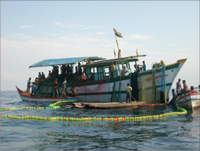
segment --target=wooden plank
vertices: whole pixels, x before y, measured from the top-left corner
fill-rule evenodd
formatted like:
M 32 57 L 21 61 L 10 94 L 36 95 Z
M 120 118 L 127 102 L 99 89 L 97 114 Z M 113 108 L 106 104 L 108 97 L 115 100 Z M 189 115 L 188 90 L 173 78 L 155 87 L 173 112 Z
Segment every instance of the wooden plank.
M 122 102 L 113 102 L 111 103 L 73 103 L 73 107 L 78 108 L 91 108 L 102 109 L 106 109 L 121 108 L 125 108 L 127 107 L 136 108 L 140 105 L 145 103 L 143 102 L 134 102 L 130 103 Z

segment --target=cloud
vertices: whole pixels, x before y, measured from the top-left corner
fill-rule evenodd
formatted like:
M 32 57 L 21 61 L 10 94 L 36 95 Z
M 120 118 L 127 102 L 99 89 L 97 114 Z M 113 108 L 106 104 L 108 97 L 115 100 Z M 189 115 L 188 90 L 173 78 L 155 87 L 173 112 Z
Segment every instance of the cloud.
M 117 48 L 114 38 L 100 38 L 96 35 L 107 34 L 103 32 L 98 32 L 94 34 L 82 35 L 78 33 L 73 34 L 73 33 L 63 36 L 59 35 L 58 34 L 56 38 L 51 36 L 37 37 L 26 35 L 19 33 L 15 33 L 11 35 L 11 39 L 2 37 L 1 41 L 2 43 L 1 53 L 2 73 L 1 77 L 2 79 L 1 88 L 4 90 L 11 90 L 15 89 L 14 84 L 18 85 L 20 88 L 25 89 L 26 87 L 26 82 L 30 76 L 33 80 L 42 70 L 46 75 L 51 68 L 33 68 L 29 69 L 29 66 L 37 62 L 45 59 L 62 58 L 85 56 L 98 56 L 106 58 L 114 58 L 113 54 L 113 50 Z M 164 60 L 166 64 L 170 64 L 176 62 L 176 60 L 184 58 L 189 58 L 181 71 L 177 77 L 180 77 L 187 80 L 188 85 L 195 85 L 196 80 L 194 80 L 199 78 L 199 66 L 196 62 L 199 60 L 198 56 L 199 52 L 197 50 L 193 53 L 188 53 L 189 48 L 183 47 L 168 46 L 167 43 L 160 41 L 156 41 L 151 39 L 141 43 L 139 42 L 133 42 L 133 40 L 126 40 L 122 38 L 118 40 L 120 48 L 122 51 L 122 56 L 124 57 L 136 54 L 136 48 L 138 48 L 140 54 L 147 54 L 147 57 L 143 58 L 140 58 L 139 62 L 140 64 L 144 58 L 147 64 L 147 69 L 151 69 L 152 62 L 159 62 L 160 60 Z M 151 37 L 138 34 L 141 36 L 136 36 L 133 38 L 144 38 Z M 55 35 L 51 33 L 46 32 L 47 35 Z M 188 73 L 194 73 L 188 75 L 192 77 L 187 77 Z M 190 65 L 195 64 L 195 68 Z
M 55 26 L 62 28 L 80 28 L 84 26 L 80 24 L 65 24 L 58 21 L 58 22 L 55 23 Z
M 56 22 L 55 25 L 61 28 L 66 28 L 66 25 L 60 22 Z
M 68 27 L 66 28 L 79 28 L 84 26 L 82 25 L 74 24 L 70 24 L 66 26 Z
M 59 34 L 52 33 L 48 32 L 45 32 L 45 35 L 50 36 L 59 36 Z
M 98 32 L 95 34 L 100 35 L 105 35 L 107 33 L 103 32 Z
M 19 28 L 32 28 L 34 26 L 28 25 L 23 25 L 19 26 Z
M 132 39 L 143 39 L 141 40 L 147 39 L 151 39 L 151 37 L 145 35 L 137 34 L 131 34 L 130 37 Z

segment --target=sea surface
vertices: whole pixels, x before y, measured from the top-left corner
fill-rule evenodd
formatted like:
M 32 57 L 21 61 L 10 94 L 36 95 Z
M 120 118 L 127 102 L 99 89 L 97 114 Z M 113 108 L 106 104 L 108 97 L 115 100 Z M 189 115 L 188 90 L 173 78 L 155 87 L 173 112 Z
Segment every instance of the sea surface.
M 21 151 L 34 150 L 48 150 L 52 151 L 75 150 L 135 150 L 144 150 L 177 150 L 200 150 L 200 120 L 199 109 L 195 112 L 188 111 L 187 115 L 170 116 L 166 119 L 137 122 L 114 122 L 108 121 L 74 122 L 30 120 L 23 120 L 4 118 L 0 118 L 0 151 L 13 151 L 17 150 Z M 74 109 L 70 108 L 50 109 L 38 109 L 40 110 L 25 109 L 6 111 L 1 111 L 1 115 L 33 116 L 52 117 L 73 117 L 77 118 L 82 117 L 128 117 L 133 116 L 156 115 L 171 112 L 174 110 L 166 106 L 160 107 L 143 107 L 136 109 L 126 108 L 128 109 Z M 26 106 L 37 107 L 47 107 L 50 103 L 47 102 L 43 103 L 33 103 L 22 102 L 16 91 L 1 91 L 0 95 L 1 97 L 0 109 Z

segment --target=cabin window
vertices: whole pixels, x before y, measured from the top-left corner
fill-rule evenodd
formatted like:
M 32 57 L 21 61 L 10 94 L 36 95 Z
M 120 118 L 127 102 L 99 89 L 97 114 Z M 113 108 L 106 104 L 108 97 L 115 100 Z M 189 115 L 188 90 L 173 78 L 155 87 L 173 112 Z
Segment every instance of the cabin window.
M 105 77 L 110 76 L 110 73 L 109 66 L 105 66 L 107 67 L 104 67 L 104 76 L 107 76 Z
M 103 73 L 103 67 L 97 67 L 98 73 L 98 79 L 101 80 L 104 78 Z
M 92 69 L 91 67 L 91 73 L 97 73 L 97 67 L 93 67 Z
M 102 80 L 104 77 L 103 68 L 101 67 L 93 67 L 92 69 L 91 67 L 91 71 L 90 69 L 91 73 L 90 77 L 92 80 L 99 81 L 97 80 Z
M 86 68 L 86 74 L 89 74 L 87 75 L 91 74 L 91 69 L 90 68 Z
M 118 77 L 121 73 L 120 65 L 122 64 L 116 64 L 115 67 L 116 73 Z
M 122 69 L 122 64 L 117 65 L 119 66 L 119 69 L 118 69 L 121 73 Z
M 101 67 L 96 68 L 98 69 L 98 73 L 103 73 L 103 68 Z

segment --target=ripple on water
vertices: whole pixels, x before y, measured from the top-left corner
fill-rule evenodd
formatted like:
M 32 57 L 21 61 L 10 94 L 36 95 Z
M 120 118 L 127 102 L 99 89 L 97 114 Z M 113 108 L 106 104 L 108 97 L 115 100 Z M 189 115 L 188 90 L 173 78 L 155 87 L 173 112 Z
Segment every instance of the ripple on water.
M 66 122 L 55 122 L 27 120 L 5 119 L 0 119 L 1 133 L 1 150 L 7 151 L 14 150 L 70 150 L 199 150 L 199 113 L 196 113 L 194 117 L 190 111 L 187 115 L 181 115 L 174 117 L 170 117 L 166 120 L 158 120 L 150 122 L 149 121 L 133 123 L 123 122 L 84 122 L 79 123 L 79 122 L 72 123 Z M 66 109 L 50 110 L 44 109 L 36 110 L 26 109 L 14 110 L 6 112 L 1 112 L 1 114 L 24 116 L 30 115 L 48 117 L 118 117 L 139 116 L 159 114 L 167 112 L 172 112 L 173 110 L 167 107 L 143 107 L 138 109 L 114 109 L 110 110 L 90 109 Z M 48 106 L 49 103 L 29 103 L 21 101 L 17 93 L 12 91 L 13 92 L 1 92 L 1 108 L 7 108 L 27 106 Z

